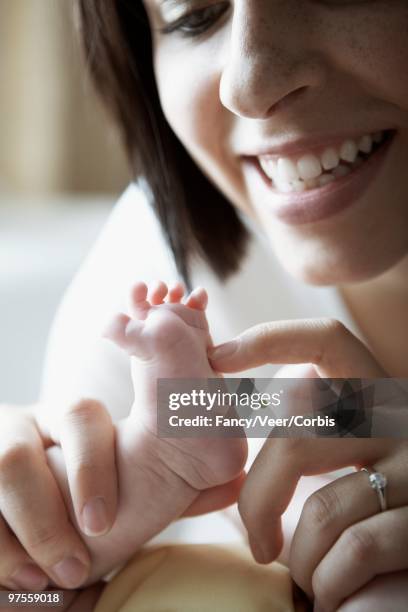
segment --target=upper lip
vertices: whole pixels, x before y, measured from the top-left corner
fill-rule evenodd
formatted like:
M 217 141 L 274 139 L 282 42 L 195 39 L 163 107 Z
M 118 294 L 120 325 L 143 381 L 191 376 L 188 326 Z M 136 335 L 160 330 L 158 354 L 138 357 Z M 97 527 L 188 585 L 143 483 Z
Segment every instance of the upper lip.
M 303 154 L 307 152 L 320 151 L 332 146 L 339 146 L 344 142 L 349 139 L 357 141 L 364 135 L 387 131 L 389 131 L 389 128 L 383 129 L 377 127 L 373 129 L 360 130 L 352 132 L 334 134 L 322 136 L 303 136 L 296 138 L 268 141 L 246 147 L 244 151 L 240 154 L 243 157 L 289 157 Z

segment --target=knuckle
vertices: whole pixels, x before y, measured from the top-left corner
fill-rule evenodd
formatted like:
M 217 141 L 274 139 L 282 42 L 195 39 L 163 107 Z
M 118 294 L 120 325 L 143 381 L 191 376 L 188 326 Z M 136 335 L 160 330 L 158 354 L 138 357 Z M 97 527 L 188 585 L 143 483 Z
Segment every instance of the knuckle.
M 78 482 L 84 483 L 95 484 L 96 480 L 95 476 L 97 471 L 101 472 L 100 471 L 100 466 L 96 462 L 92 461 L 88 454 L 84 455 L 77 454 L 76 456 L 71 459 L 72 463 L 72 467 L 75 471 L 76 479 L 77 477 Z
M 0 481 L 8 480 L 17 470 L 21 470 L 32 463 L 33 451 L 29 444 L 24 440 L 15 439 L 12 443 L 6 445 L 2 450 L 0 457 Z
M 330 337 L 332 336 L 336 337 L 340 334 L 345 332 L 346 328 L 342 322 L 337 319 L 329 317 L 323 317 L 321 321 L 322 326 L 325 331 Z
M 331 355 L 332 347 L 336 346 L 339 341 L 339 339 L 350 333 L 343 323 L 336 319 L 328 317 L 325 317 L 318 320 L 318 325 L 321 337 L 320 347 L 314 359 L 313 363 L 319 364 L 323 362 L 330 361 L 332 359 Z
M 333 523 L 339 512 L 339 506 L 340 504 L 338 496 L 333 488 L 328 488 L 319 490 L 312 494 L 306 501 L 302 512 L 304 519 L 313 534 L 316 530 L 327 530 Z
M 268 351 L 271 341 L 271 334 L 274 330 L 274 326 L 269 323 L 265 323 L 260 325 L 256 329 L 256 335 L 254 332 L 254 337 L 256 338 L 257 344 L 258 349 L 261 349 L 265 351 Z
M 89 422 L 99 415 L 101 415 L 105 410 L 102 404 L 96 400 L 88 398 L 83 398 L 68 408 L 64 414 L 63 418 L 64 424 L 78 424 L 80 425 Z
M 64 543 L 66 531 L 64 527 L 58 526 L 43 525 L 45 526 L 39 526 L 31 530 L 27 544 L 27 549 L 31 556 L 38 559 L 41 556 L 50 557 L 48 556 L 57 557 Z
M 103 453 L 98 452 L 97 443 L 95 440 L 88 440 L 86 436 L 81 435 L 79 441 L 71 439 L 67 436 L 71 433 L 67 430 L 61 434 L 62 447 L 67 467 L 71 473 L 75 473 L 75 478 L 83 479 L 94 480 L 97 472 L 104 479 L 106 475 L 107 463 L 107 452 L 105 448 Z
M 368 528 L 361 525 L 353 525 L 342 536 L 345 550 L 348 550 L 353 562 L 357 565 L 368 562 L 370 559 L 374 558 L 377 552 L 376 548 L 377 548 L 374 536 L 372 534 Z

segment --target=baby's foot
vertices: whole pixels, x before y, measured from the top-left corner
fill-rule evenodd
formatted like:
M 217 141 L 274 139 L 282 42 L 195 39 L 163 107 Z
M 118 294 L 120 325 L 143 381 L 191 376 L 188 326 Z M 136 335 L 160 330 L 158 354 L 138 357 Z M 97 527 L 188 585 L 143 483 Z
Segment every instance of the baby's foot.
M 188 297 L 185 303 L 180 303 L 185 291 L 180 283 L 174 286 L 169 291 L 164 283 L 159 283 L 150 291 L 149 301 L 147 297 L 148 289 L 144 283 L 137 283 L 131 291 L 129 309 L 131 316 L 121 314 L 116 317 L 106 335 L 113 340 L 131 356 L 142 360 L 146 365 L 153 366 L 156 378 L 203 378 L 216 376 L 207 359 L 207 351 L 211 343 L 205 311 L 207 303 L 207 295 L 204 289 L 198 288 Z M 167 295 L 167 303 L 163 302 Z
M 157 378 L 207 379 L 219 377 L 208 361 L 207 352 L 212 343 L 205 311 L 208 299 L 206 291 L 201 288 L 195 289 L 182 304 L 184 289 L 180 282 L 169 289 L 161 281 L 149 292 L 145 283 L 137 283 L 131 291 L 129 309 L 130 316 L 122 314 L 116 316 L 105 335 L 131 355 L 132 373 L 138 405 L 132 410 L 132 416 L 152 434 L 156 435 L 157 409 Z M 167 465 L 173 466 L 179 475 L 197 489 L 204 489 L 228 482 L 241 473 L 246 457 L 246 439 L 198 438 L 156 439 L 157 448 Z M 142 385 L 144 393 L 139 392 Z

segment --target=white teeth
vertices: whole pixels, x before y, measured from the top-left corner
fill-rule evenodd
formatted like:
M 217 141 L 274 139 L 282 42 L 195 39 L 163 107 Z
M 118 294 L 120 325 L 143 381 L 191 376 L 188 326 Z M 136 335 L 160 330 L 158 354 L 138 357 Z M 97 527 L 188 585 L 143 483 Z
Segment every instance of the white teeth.
M 307 187 L 304 181 L 303 181 L 299 179 L 293 182 L 292 183 L 292 190 L 296 192 L 301 192 L 305 191 Z
M 334 148 L 329 148 L 324 151 L 321 158 L 322 167 L 326 170 L 331 170 L 338 166 L 340 160 L 339 155 Z
M 319 187 L 322 187 L 334 181 L 335 181 L 335 176 L 332 175 L 334 174 L 323 174 L 322 176 L 317 179 Z
M 276 162 L 273 160 L 266 158 L 259 158 L 260 163 L 262 168 L 265 173 L 269 178 L 273 178 L 273 174 L 275 170 L 276 166 Z
M 296 180 L 300 178 L 300 174 L 299 174 L 297 166 L 294 162 L 287 158 L 279 158 L 277 165 L 277 171 L 279 178 L 283 181 L 291 182 Z
M 308 154 L 299 159 L 297 163 L 297 168 L 299 172 L 301 178 L 305 180 L 309 180 L 315 178 L 321 175 L 322 171 L 319 159 L 313 154 Z
M 359 143 L 358 148 L 361 152 L 368 154 L 371 152 L 373 144 L 373 140 L 370 135 L 366 135 L 361 138 L 361 139 Z
M 282 192 L 284 193 L 288 193 L 292 191 L 293 191 L 292 184 L 288 182 L 280 182 L 276 180 L 274 180 L 274 183 L 277 189 Z
M 340 165 L 332 171 L 332 174 L 337 178 L 343 177 L 350 173 L 352 171 L 351 170 L 348 166 Z
M 305 185 L 307 189 L 313 189 L 317 187 L 318 185 L 318 178 L 313 178 L 315 179 L 310 179 L 305 181 Z
M 345 161 L 352 163 L 354 162 L 357 156 L 358 150 L 357 146 L 353 140 L 347 140 L 341 145 L 340 150 L 340 158 Z
M 325 186 L 338 178 L 346 176 L 354 169 L 364 163 L 365 159 L 359 152 L 369 155 L 373 148 L 373 143 L 379 144 L 384 140 L 385 132 L 378 132 L 371 134 L 364 135 L 358 140 L 354 141 L 350 139 L 344 141 L 338 149 L 332 146 L 324 150 L 319 159 L 315 154 L 310 153 L 298 158 L 263 156 L 258 158 L 264 172 L 277 190 L 285 193 L 296 192 L 301 192 Z

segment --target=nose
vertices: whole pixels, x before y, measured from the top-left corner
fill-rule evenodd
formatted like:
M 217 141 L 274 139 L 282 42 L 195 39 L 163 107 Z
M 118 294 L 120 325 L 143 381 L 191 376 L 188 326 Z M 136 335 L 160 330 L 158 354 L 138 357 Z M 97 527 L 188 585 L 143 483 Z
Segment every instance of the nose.
M 312 39 L 311 25 L 308 21 L 309 16 L 301 5 L 308 4 L 293 0 L 236 0 L 229 35 L 227 58 L 222 70 L 220 82 L 220 100 L 225 107 L 238 116 L 257 119 L 266 119 L 279 108 L 305 96 L 311 89 L 321 85 L 325 72 L 321 58 Z

